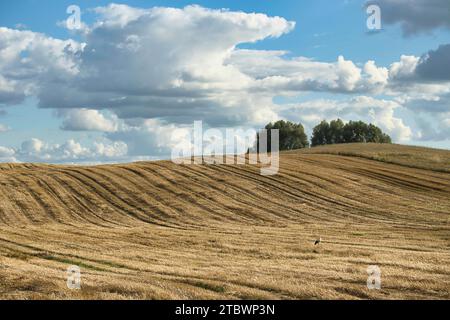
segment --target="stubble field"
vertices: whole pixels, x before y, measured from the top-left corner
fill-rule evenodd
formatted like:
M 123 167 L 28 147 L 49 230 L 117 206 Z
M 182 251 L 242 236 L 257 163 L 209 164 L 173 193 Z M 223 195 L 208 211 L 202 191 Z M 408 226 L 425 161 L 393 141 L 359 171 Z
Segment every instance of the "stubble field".
M 336 299 L 450 299 L 450 152 L 393 145 L 385 146 L 360 144 L 309 149 L 281 154 L 280 173 L 275 176 L 262 177 L 256 165 L 177 165 L 167 161 L 88 167 L 17 164 L 0 164 L 0 299 Z M 79 265 L 82 276 L 81 290 L 69 290 L 66 284 L 66 270 L 69 265 Z M 378 265 L 382 273 L 382 290 L 369 290 L 366 285 L 369 265 Z M 320 237 L 323 243 L 314 247 L 314 240 Z

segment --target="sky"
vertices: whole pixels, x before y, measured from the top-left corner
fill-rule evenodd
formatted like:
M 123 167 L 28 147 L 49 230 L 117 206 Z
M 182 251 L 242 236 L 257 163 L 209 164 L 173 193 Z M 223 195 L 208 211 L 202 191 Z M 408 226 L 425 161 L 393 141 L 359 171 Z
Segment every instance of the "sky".
M 450 149 L 450 2 L 446 0 L 378 0 L 232 1 L 125 1 L 114 3 L 107 1 L 88 1 L 18 0 L 0 3 L 0 162 L 103 163 L 168 158 L 175 146 L 190 144 L 190 131 L 195 121 L 203 121 L 204 128 L 261 128 L 269 122 L 281 119 L 303 123 L 308 134 L 320 120 L 361 120 L 377 124 L 398 143 Z M 380 29 L 375 25 L 377 15 L 365 9 L 374 4 L 380 13 Z M 76 16 L 69 6 L 80 8 L 79 24 Z

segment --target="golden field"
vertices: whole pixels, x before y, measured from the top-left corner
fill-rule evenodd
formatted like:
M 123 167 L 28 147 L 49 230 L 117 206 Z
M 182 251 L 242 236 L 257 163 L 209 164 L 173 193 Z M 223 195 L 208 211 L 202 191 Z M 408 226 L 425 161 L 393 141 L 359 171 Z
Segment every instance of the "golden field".
M 279 175 L 262 177 L 257 165 L 177 165 L 167 161 L 85 167 L 29 164 L 0 164 L 0 299 L 450 299 L 450 151 L 395 145 L 355 144 L 314 148 L 281 154 Z M 71 265 L 80 266 L 82 274 L 81 290 L 69 290 L 66 285 L 66 268 Z M 366 285 L 368 265 L 378 265 L 382 272 L 381 290 L 369 290 Z M 314 240 L 320 237 L 323 243 L 314 247 Z

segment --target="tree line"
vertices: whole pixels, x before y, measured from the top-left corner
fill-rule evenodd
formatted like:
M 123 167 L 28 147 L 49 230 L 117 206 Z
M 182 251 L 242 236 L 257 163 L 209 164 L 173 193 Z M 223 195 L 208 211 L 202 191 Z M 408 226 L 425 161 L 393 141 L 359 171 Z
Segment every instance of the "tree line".
M 344 123 L 340 118 L 329 122 L 323 121 L 313 128 L 311 142 L 309 141 L 302 124 L 281 120 L 274 123 L 270 123 L 265 126 L 265 129 L 268 130 L 268 150 L 271 150 L 270 141 L 270 129 L 279 129 L 279 150 L 291 150 L 323 145 L 347 143 L 392 143 L 390 136 L 386 134 L 378 127 L 372 124 L 368 124 L 362 121 L 351 121 Z M 259 141 L 259 134 L 256 140 Z

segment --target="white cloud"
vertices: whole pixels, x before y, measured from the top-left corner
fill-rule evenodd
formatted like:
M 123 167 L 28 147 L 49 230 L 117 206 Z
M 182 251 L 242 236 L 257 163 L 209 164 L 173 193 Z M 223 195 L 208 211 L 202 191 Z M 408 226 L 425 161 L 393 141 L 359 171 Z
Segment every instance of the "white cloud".
M 211 124 L 220 121 L 231 123 L 258 121 L 258 116 L 253 117 L 254 111 L 262 107 L 266 114 L 272 105 L 270 97 L 265 98 L 264 104 L 260 105 L 262 98 L 255 96 L 248 97 L 248 89 L 254 81 L 231 65 L 225 65 L 224 61 L 238 44 L 258 41 L 270 37 L 277 37 L 291 30 L 295 24 L 278 17 L 269 17 L 263 14 L 250 14 L 220 10 L 213 10 L 195 6 L 188 6 L 183 9 L 167 8 L 135 9 L 124 5 L 111 5 L 96 9 L 100 19 L 90 29 L 85 38 L 86 46 L 77 53 L 79 57 L 76 74 L 68 82 L 60 84 L 57 89 L 51 84 L 39 92 L 40 105 L 44 107 L 65 108 L 110 109 L 122 118 L 160 118 L 169 122 L 190 123 L 199 115 Z
M 404 121 L 394 115 L 394 108 L 385 108 L 376 113 L 376 111 L 371 114 L 372 121 L 374 124 L 379 126 L 393 138 L 397 142 L 403 142 L 410 141 L 413 137 L 413 133 L 410 127 L 404 124 Z
M 83 45 L 71 40 L 61 40 L 48 37 L 46 35 L 29 31 L 23 31 L 0 27 L 0 104 L 16 104 L 20 102 L 27 96 L 38 94 L 41 89 L 45 90 L 49 89 L 48 84 L 53 82 L 60 83 L 67 81 L 72 76 L 78 72 L 76 62 L 77 54 Z
M 44 144 L 41 140 L 34 138 L 31 139 L 23 142 L 21 146 L 20 153 L 30 155 L 36 154 L 40 153 L 43 148 Z
M 236 67 L 242 72 L 256 80 L 252 84 L 252 90 L 259 91 L 265 91 L 273 95 L 281 93 L 309 91 L 325 91 L 343 93 L 374 92 L 382 89 L 387 83 L 387 72 L 386 68 L 378 68 L 372 60 L 366 63 L 364 69 L 359 68 L 351 60 L 345 60 L 344 56 L 339 56 L 336 62 L 332 63 L 315 61 L 304 57 L 298 57 L 290 59 L 284 58 L 286 52 L 278 51 L 235 50 L 225 62 Z
M 14 156 L 15 152 L 13 149 L 1 146 L 0 147 L 0 159 L 4 158 L 8 158 Z
M 147 155 L 165 155 L 170 154 L 170 150 L 175 146 L 181 144 L 189 145 L 188 134 L 189 134 L 190 126 L 179 126 L 172 124 L 167 124 L 155 119 L 149 119 L 145 120 L 129 120 L 121 126 L 120 130 L 106 134 L 106 136 L 109 140 L 116 141 L 122 141 L 128 146 L 128 155 L 132 157 Z
M 415 120 L 418 126 L 418 136 L 419 140 L 426 141 L 450 141 L 450 111 L 441 118 L 433 116 L 434 115 L 430 116 L 421 112 L 418 115 Z
M 351 91 L 354 90 L 358 82 L 361 78 L 361 73 L 360 69 L 356 67 L 352 61 L 345 60 L 343 56 L 339 56 L 337 66 L 337 74 L 338 78 L 337 81 L 340 87 L 341 87 L 345 90 Z
M 398 80 L 407 79 L 413 77 L 415 73 L 415 71 L 420 59 L 418 57 L 412 56 L 402 55 L 399 62 L 395 62 L 390 66 L 389 73 L 389 77 L 394 80 Z
M 142 16 L 148 13 L 150 11 L 143 9 L 135 8 L 125 5 L 112 3 L 106 7 L 98 7 L 93 10 L 104 18 L 97 22 L 95 26 L 98 27 L 104 25 L 123 28 L 129 23 L 135 21 Z
M 396 62 L 391 65 L 389 71 L 389 80 L 395 85 L 401 84 L 408 85 L 412 82 L 426 84 L 432 83 L 433 86 L 437 83 L 442 83 L 448 86 L 450 83 L 450 44 L 440 45 L 436 50 L 431 50 L 420 57 L 402 55 L 399 62 Z
M 381 67 L 377 67 L 374 61 L 368 61 L 364 66 L 364 72 L 367 77 L 367 83 L 368 83 L 370 87 L 376 86 L 385 87 L 388 83 L 389 74 L 389 70 L 386 68 Z
M 10 156 L 14 155 L 20 162 L 49 162 L 56 163 L 79 162 L 106 161 L 123 160 L 127 157 L 128 150 L 127 146 L 124 142 L 118 141 L 113 142 L 109 141 L 99 142 L 94 142 L 93 147 L 87 147 L 76 141 L 71 139 L 62 144 L 53 144 L 47 143 L 39 139 L 33 138 L 23 142 L 21 146 L 18 150 L 13 150 L 13 152 Z
M 112 115 L 108 118 L 97 110 L 81 109 L 64 109 L 59 112 L 59 116 L 64 118 L 61 129 L 65 130 L 74 131 L 91 131 L 110 132 L 115 132 L 118 128 L 118 120 L 116 116 Z
M 403 120 L 395 115 L 395 110 L 403 107 L 394 101 L 377 99 L 367 96 L 358 96 L 352 98 L 340 101 L 323 99 L 313 100 L 297 104 L 288 104 L 283 107 L 282 115 L 288 119 L 292 119 L 304 123 L 306 128 L 311 131 L 312 128 L 322 120 L 332 120 L 339 118 L 347 121 L 358 119 L 375 124 L 392 137 L 396 141 L 407 141 L 413 138 L 413 133 L 411 128 L 405 124 Z
M 128 154 L 128 149 L 127 145 L 123 142 L 119 141 L 111 144 L 100 143 L 96 142 L 94 144 L 95 147 L 94 152 L 97 155 L 101 157 L 112 158 L 122 157 Z
M 196 120 L 202 120 L 210 126 L 260 126 L 288 115 L 311 126 L 322 119 L 338 116 L 375 122 L 399 141 L 411 139 L 416 133 L 410 124 L 406 125 L 398 110 L 408 110 L 439 114 L 435 116 L 442 122 L 448 104 L 449 84 L 442 79 L 447 50 L 445 46 L 422 57 L 402 56 L 388 68 L 377 65 L 375 61 L 358 63 L 339 56 L 335 61 L 325 62 L 303 57 L 288 57 L 286 51 L 247 50 L 237 49 L 239 44 L 249 43 L 280 36 L 291 31 L 295 24 L 279 17 L 189 6 L 182 9 L 157 7 L 149 10 L 114 4 L 96 9 L 98 20 L 90 26 L 83 26 L 82 42 L 55 39 L 42 34 L 29 31 L 0 28 L 0 106 L 16 104 L 29 96 L 37 96 L 40 107 L 57 109 L 56 113 L 62 120 L 61 130 L 102 132 L 106 140 L 88 148 L 73 140 L 61 145 L 49 145 L 41 141 L 29 140 L 16 152 L 24 158 L 61 161 L 66 160 L 165 154 L 175 143 L 185 143 L 183 135 L 171 142 L 172 131 L 180 127 L 185 131 Z M 315 100 L 288 107 L 274 104 L 274 96 L 297 96 L 306 92 L 322 92 L 349 95 L 343 100 Z M 367 97 L 382 94 L 392 100 L 383 100 Z

